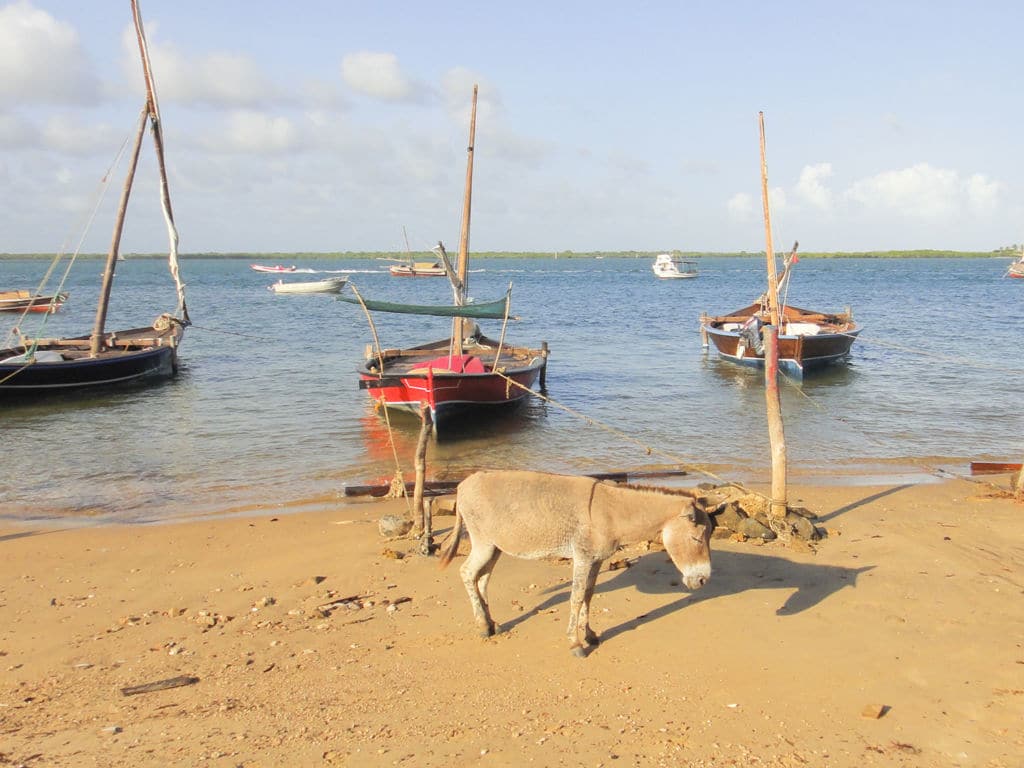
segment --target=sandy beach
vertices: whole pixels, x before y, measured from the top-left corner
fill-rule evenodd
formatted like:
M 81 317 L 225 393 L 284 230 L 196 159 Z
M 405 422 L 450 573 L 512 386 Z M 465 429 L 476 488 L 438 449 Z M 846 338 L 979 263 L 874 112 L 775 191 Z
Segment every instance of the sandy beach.
M 377 529 L 380 516 L 405 510 L 403 501 L 355 501 L 317 512 L 117 527 L 66 527 L 7 523 L 0 528 L 4 575 L 0 588 L 0 766 L 513 766 L 1024 766 L 1024 508 L 992 485 L 953 480 L 918 485 L 790 487 L 790 501 L 815 511 L 828 537 L 812 547 L 715 539 L 711 582 L 695 594 L 683 590 L 665 552 L 632 548 L 619 557 L 631 566 L 602 570 L 591 613 L 602 642 L 585 660 L 571 657 L 564 634 L 570 570 L 568 562 L 501 559 L 491 582 L 492 609 L 502 631 L 492 639 L 478 638 L 457 569 L 467 549 L 444 571 L 410 539 L 384 540 Z M 438 540 L 451 527 L 452 517 L 437 517 Z M 135 692 L 141 686 L 167 679 L 176 686 Z

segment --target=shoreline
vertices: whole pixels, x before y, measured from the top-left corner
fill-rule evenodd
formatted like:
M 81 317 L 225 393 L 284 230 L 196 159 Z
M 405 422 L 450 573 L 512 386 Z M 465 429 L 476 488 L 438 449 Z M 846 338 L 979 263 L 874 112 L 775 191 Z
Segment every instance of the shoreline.
M 341 504 L 358 503 L 366 497 L 344 495 L 346 487 L 364 482 L 341 483 L 337 491 L 323 491 L 307 494 L 286 493 L 282 499 L 271 501 L 240 500 L 229 506 L 210 510 L 200 503 L 181 514 L 126 517 L 115 508 L 53 509 L 30 516 L 0 514 L 0 526 L 25 524 L 45 528 L 62 525 L 70 527 L 139 526 L 231 518 L 262 517 L 279 514 L 299 514 L 330 510 Z M 809 467 L 789 468 L 788 477 L 791 485 L 816 487 L 938 484 L 953 480 L 962 480 L 995 490 L 1013 484 L 1007 476 L 991 475 L 979 479 L 971 476 L 962 460 L 930 457 L 926 459 L 907 458 L 895 459 L 853 459 L 842 468 Z M 770 467 L 746 467 L 704 464 L 709 474 L 686 468 L 687 474 L 678 478 L 630 481 L 639 484 L 690 487 L 707 482 L 716 484 L 733 482 L 763 493 L 770 485 Z M 675 468 L 679 465 L 657 464 L 622 470 L 601 470 L 634 474 Z M 428 467 L 428 480 L 449 480 L 450 476 L 430 476 Z M 182 504 L 168 503 L 159 508 L 180 508 Z M 412 472 L 406 472 L 406 480 L 413 481 Z M 381 482 L 379 478 L 365 482 Z
M 324 511 L 181 521 L 173 525 L 109 525 L 49 531 L 0 520 L 0 543 L 10 577 L 0 583 L 0 709 L 6 762 L 55 766 L 269 766 L 613 765 L 762 766 L 989 768 L 1014 765 L 1023 751 L 1024 618 L 1018 607 L 1024 588 L 1024 518 L 1020 504 L 965 479 L 937 483 L 821 486 L 790 482 L 790 501 L 812 510 L 829 536 L 809 547 L 726 539 L 712 542 L 713 578 L 697 593 L 682 591 L 663 551 L 630 548 L 612 558 L 629 567 L 601 568 L 591 619 L 603 642 L 584 660 L 571 658 L 564 635 L 570 574 L 566 562 L 500 559 L 489 599 L 502 632 L 487 641 L 476 636 L 458 569 L 469 545 L 445 572 L 410 539 L 382 539 L 378 518 L 404 511 L 404 501 L 345 500 Z M 173 688 L 129 696 L 121 689 L 174 678 L 196 680 Z M 450 516 L 434 518 L 437 543 L 452 525 Z

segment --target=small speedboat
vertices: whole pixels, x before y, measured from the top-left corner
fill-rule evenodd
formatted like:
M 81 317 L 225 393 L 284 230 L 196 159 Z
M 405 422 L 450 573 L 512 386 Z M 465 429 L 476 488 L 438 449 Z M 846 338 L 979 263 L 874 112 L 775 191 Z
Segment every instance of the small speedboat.
M 287 283 L 281 280 L 267 287 L 276 293 L 300 294 L 319 293 L 339 293 L 347 282 L 348 277 L 333 277 L 315 281 L 295 282 Z
M 297 271 L 297 266 L 282 266 L 284 265 L 267 266 L 256 264 L 250 265 L 252 269 L 259 272 L 276 273 L 289 273 Z

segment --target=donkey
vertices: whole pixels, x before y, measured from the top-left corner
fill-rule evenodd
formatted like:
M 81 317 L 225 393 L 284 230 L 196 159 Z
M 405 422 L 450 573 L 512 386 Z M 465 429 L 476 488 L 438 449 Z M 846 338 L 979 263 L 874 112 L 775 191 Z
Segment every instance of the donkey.
M 557 475 L 528 471 L 478 471 L 461 482 L 457 487 L 455 523 L 450 542 L 441 557 L 440 568 L 447 567 L 457 552 L 463 528 L 467 530 L 473 548 L 460 570 L 481 635 L 492 636 L 496 629 L 488 608 L 487 589 L 489 578 L 501 552 L 527 559 L 562 557 L 574 559 L 567 634 L 573 655 L 585 657 L 587 648 L 600 642 L 589 626 L 589 607 L 601 564 L 622 545 L 660 538 L 689 590 L 703 586 L 710 576 L 710 537 L 713 526 L 708 513 L 696 507 L 693 498 L 621 486 L 587 477 Z

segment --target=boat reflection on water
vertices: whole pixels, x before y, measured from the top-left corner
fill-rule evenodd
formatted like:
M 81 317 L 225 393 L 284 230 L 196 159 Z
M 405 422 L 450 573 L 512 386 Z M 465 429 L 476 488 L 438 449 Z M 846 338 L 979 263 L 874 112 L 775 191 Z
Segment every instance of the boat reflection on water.
M 705 354 L 701 364 L 703 369 L 715 376 L 724 383 L 740 389 L 757 388 L 759 392 L 763 392 L 764 384 L 764 369 L 737 365 L 716 355 Z M 797 378 L 788 376 L 780 369 L 780 376 L 785 382 L 793 384 L 806 394 L 841 386 L 845 386 L 853 382 L 857 376 L 856 364 L 850 358 L 842 365 L 831 365 L 815 370 L 812 376 Z
M 487 419 L 464 419 L 445 432 L 431 434 L 426 450 L 427 476 L 431 479 L 447 479 L 461 476 L 476 469 L 508 465 L 510 446 L 521 445 L 525 460 L 529 456 L 533 432 L 542 428 L 548 414 L 548 404 L 536 398 L 529 398 L 524 402 L 496 413 L 489 411 Z M 422 421 L 412 414 L 390 411 L 386 418 L 371 407 L 360 419 L 367 463 L 371 465 L 371 473 L 383 478 L 386 484 L 394 474 L 396 458 L 407 480 L 412 480 Z

